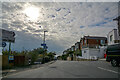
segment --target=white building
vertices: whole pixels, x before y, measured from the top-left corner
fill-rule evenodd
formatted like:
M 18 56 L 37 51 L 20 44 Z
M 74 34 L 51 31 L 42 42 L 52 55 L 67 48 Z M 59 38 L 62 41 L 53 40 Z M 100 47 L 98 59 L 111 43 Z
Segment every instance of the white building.
M 82 49 L 82 58 L 85 59 L 95 59 L 104 58 L 104 55 L 106 52 L 107 38 L 106 37 L 92 36 L 84 36 L 80 42 L 83 44 L 81 44 L 82 48 L 81 51 Z
M 85 59 L 96 59 L 103 58 L 105 53 L 106 53 L 106 46 L 103 46 L 99 48 L 83 48 L 82 51 L 82 57 Z
M 108 42 L 108 46 L 109 45 L 120 43 L 120 35 L 119 37 L 117 29 L 114 29 L 108 33 L 107 37 L 108 39 L 107 38 Z

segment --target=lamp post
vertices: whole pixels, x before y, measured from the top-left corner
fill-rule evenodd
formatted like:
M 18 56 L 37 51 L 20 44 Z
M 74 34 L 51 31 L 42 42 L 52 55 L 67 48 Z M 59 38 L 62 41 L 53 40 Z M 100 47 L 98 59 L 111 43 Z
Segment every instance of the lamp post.
M 48 31 L 44 31 L 44 38 L 43 42 L 45 45 L 45 32 L 49 32 Z
M 43 56 L 43 64 L 45 60 L 44 59 L 45 52 L 46 48 L 45 39 L 45 32 L 49 32 L 48 31 L 44 31 L 44 37 L 43 42 L 44 46 L 43 47 L 44 51 Z

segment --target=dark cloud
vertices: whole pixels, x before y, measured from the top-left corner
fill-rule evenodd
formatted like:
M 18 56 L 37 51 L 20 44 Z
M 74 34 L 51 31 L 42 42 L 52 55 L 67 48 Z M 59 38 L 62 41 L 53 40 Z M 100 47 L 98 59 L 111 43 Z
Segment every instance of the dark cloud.
M 59 11 L 62 9 L 60 8 L 54 10 Z
M 31 31 L 32 31 L 36 30 L 33 28 L 28 26 L 27 29 Z
M 33 32 L 43 32 L 43 30 L 36 30 Z

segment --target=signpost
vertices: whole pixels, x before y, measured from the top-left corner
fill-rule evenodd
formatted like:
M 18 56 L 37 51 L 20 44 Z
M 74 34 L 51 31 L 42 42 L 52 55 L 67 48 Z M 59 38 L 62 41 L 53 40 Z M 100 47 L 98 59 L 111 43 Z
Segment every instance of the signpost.
M 45 32 L 49 32 L 48 31 L 44 31 L 44 35 L 43 44 L 40 45 L 43 46 L 44 51 L 43 55 L 43 59 L 42 62 L 43 64 L 45 60 L 44 59 L 45 50 L 48 48 L 45 43 Z
M 2 42 L 2 47 L 5 47 L 6 45 L 5 41 L 6 42 L 9 42 L 9 48 L 8 59 L 8 63 L 9 65 L 9 61 L 13 61 L 14 60 L 14 56 L 9 54 L 11 53 L 11 43 L 14 43 L 15 41 L 15 36 L 14 38 L 15 34 L 13 31 L 3 30 L 5 29 L 0 29 L 0 33 L 1 31 L 0 36 L 2 39 L 1 38 Z

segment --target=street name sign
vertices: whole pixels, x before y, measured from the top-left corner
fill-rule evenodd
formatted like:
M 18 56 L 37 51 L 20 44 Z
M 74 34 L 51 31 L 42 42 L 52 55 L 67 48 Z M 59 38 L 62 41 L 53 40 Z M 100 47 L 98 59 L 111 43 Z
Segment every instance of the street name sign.
M 41 46 L 46 46 L 46 44 L 41 44 Z

